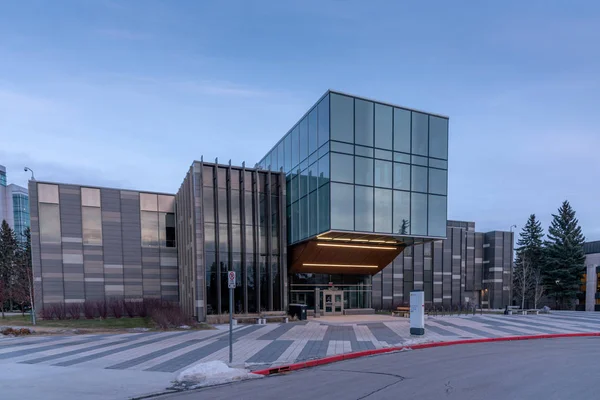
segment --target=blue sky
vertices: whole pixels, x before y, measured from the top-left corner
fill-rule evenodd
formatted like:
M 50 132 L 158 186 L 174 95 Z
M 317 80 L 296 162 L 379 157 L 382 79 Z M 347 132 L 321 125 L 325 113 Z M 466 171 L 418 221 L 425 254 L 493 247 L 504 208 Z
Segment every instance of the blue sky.
M 335 89 L 450 116 L 449 218 L 475 221 L 479 230 L 508 230 L 512 223 L 522 227 L 530 213 L 537 213 L 546 228 L 563 199 L 568 199 L 575 208 L 587 239 L 600 239 L 600 45 L 600 4 L 594 1 L 379 1 L 113 1 L 50 1 L 0 2 L 0 163 L 7 166 L 10 181 L 24 186 L 29 175 L 22 171 L 24 164 L 34 169 L 37 179 L 169 192 L 176 192 L 193 159 L 203 159 L 254 165 L 328 88 Z

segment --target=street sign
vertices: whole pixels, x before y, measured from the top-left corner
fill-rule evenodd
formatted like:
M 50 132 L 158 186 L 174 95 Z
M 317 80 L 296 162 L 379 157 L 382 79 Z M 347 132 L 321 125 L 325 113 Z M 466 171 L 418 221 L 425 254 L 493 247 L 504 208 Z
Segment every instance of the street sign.
M 231 289 L 235 289 L 236 287 L 236 274 L 234 271 L 230 271 L 229 273 L 228 271 L 228 288 Z

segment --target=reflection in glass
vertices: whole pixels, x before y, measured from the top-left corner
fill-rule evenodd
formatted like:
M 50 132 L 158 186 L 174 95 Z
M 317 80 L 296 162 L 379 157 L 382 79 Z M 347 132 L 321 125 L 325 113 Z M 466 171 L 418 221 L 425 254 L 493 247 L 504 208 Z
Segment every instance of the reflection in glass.
M 241 223 L 240 218 L 241 220 L 240 211 L 240 191 L 238 190 L 231 190 L 231 222 L 234 224 L 239 224 Z
M 317 203 L 318 195 L 316 191 L 310 193 L 308 197 L 309 205 L 309 235 L 311 236 L 315 235 L 319 233 L 318 220 L 318 205 Z
M 353 175 L 353 156 L 344 154 L 335 153 L 331 153 L 331 180 L 335 181 L 348 183 L 352 183 L 354 178 Z
M 298 125 L 292 130 L 291 135 L 291 150 L 292 154 L 291 159 L 292 163 L 292 167 L 294 170 L 301 160 L 299 158 L 299 129 Z
M 350 97 L 331 93 L 330 101 L 331 105 L 330 123 L 331 127 L 331 140 L 337 140 L 352 143 L 354 142 L 354 100 Z
M 427 168 L 413 165 L 412 167 L 411 190 L 421 192 L 427 192 Z
M 374 189 L 375 199 L 375 232 L 392 233 L 392 218 L 393 214 L 392 205 L 392 190 L 380 189 Z
M 299 126 L 299 143 L 300 149 L 299 147 L 300 156 L 299 161 L 305 160 L 308 156 L 308 122 L 306 117 L 300 121 Z
M 310 112 L 307 118 L 308 118 L 308 154 L 310 155 L 318 149 L 317 137 L 317 108 L 315 107 Z
M 306 196 L 300 199 L 299 207 L 300 229 L 300 240 L 304 239 L 308 237 L 308 217 L 309 219 L 308 210 L 308 197 Z
M 447 171 L 438 169 L 430 168 L 429 171 L 429 193 L 437 194 L 442 195 L 447 195 Z
M 145 211 L 141 211 L 141 231 L 142 247 L 159 247 L 159 221 L 157 212 Z
M 218 275 L 218 271 L 216 261 L 216 256 L 214 252 L 210 252 L 206 251 L 205 254 L 206 282 L 206 294 L 207 314 L 210 315 L 219 313 L 218 306 L 218 283 L 217 279 Z
M 411 112 L 403 109 L 394 108 L 394 150 L 407 153 L 411 152 Z
M 309 192 L 309 193 L 312 192 L 317 189 L 318 185 L 318 165 L 319 164 L 315 163 L 311 165 L 310 165 L 308 170 Z
M 204 226 L 204 235 L 205 247 L 205 251 L 216 251 L 216 243 L 215 228 L 215 224 L 213 223 L 205 223 Z
M 431 158 L 429 160 L 429 166 L 432 167 L 444 169 L 447 169 L 448 165 L 447 166 L 448 162 L 444 160 L 440 160 Z
M 394 233 L 406 235 L 410 234 L 410 192 L 398 191 L 393 191 L 393 227 Z
M 279 172 L 284 166 L 284 145 L 283 141 L 278 144 L 277 149 L 278 158 L 277 169 L 275 169 Z
M 284 140 L 284 172 L 289 173 L 292 167 L 291 163 L 292 161 L 292 150 L 291 146 L 292 142 L 290 133 L 288 133 Z
M 355 155 L 357 155 L 371 158 L 374 157 L 374 153 L 373 148 L 355 145 Z
M 299 197 L 303 197 L 307 195 L 308 193 L 308 169 L 305 169 L 300 173 L 299 178 Z
M 392 162 L 389 161 L 375 160 L 375 186 L 388 188 L 392 188 Z
M 326 153 L 325 155 L 321 157 L 318 161 L 318 168 L 319 186 L 321 186 L 329 182 L 330 173 L 329 160 L 329 153 Z
M 355 99 L 355 124 L 354 128 L 355 136 L 354 140 L 356 144 L 373 147 L 374 143 L 373 126 L 374 122 L 373 109 L 373 103 L 371 102 L 359 99 Z
M 428 165 L 428 161 L 427 157 L 417 156 L 413 155 L 411 158 L 411 163 L 415 165 L 427 166 Z
M 392 150 L 392 107 L 387 106 L 379 104 L 375 104 L 375 147 Z
M 330 229 L 330 188 L 328 183 L 318 189 L 318 215 L 319 233 L 324 232 Z
M 416 112 L 412 112 L 412 153 L 414 154 L 426 156 L 428 155 L 428 115 Z
M 448 153 L 448 119 L 433 116 L 429 116 L 429 156 L 443 159 L 447 159 Z
M 291 229 L 291 242 L 293 243 L 299 240 L 300 230 L 299 204 L 299 202 L 296 202 L 292 204 L 291 209 L 292 222 Z
M 375 153 L 374 157 L 380 159 L 382 159 L 392 161 L 393 159 L 392 152 L 387 150 L 375 149 Z
M 373 189 L 373 187 L 355 186 L 355 230 L 359 231 L 372 232 L 373 230 Z
M 429 195 L 428 234 L 429 236 L 433 236 L 446 237 L 447 212 L 447 198 L 444 196 Z
M 102 226 L 101 209 L 97 207 L 88 207 L 84 206 L 82 209 L 82 219 L 83 245 L 102 245 Z
M 214 191 L 212 187 L 203 187 L 203 202 L 204 222 L 215 222 L 214 207 Z
M 427 235 L 427 195 L 419 193 L 411 193 L 411 234 L 416 235 Z
M 227 223 L 228 221 L 227 208 L 227 189 L 225 188 L 219 188 L 218 191 L 218 199 L 216 204 L 217 204 L 218 211 L 219 223 Z M 221 171 L 221 169 L 218 170 Z
M 410 165 L 398 163 L 394 163 L 394 170 L 393 174 L 394 183 L 393 185 L 394 189 L 410 190 Z
M 329 126 L 330 122 L 329 113 L 329 95 L 325 96 L 317 106 L 318 120 L 318 146 L 319 148 L 330 140 L 329 135 Z
M 332 151 L 349 154 L 353 154 L 354 152 L 354 146 L 351 144 L 341 142 L 331 141 L 330 143 L 330 147 L 331 151 Z
M 331 183 L 331 225 L 332 229 L 353 230 L 354 226 L 353 216 L 354 214 L 354 186 L 347 184 Z
M 158 213 L 159 219 L 159 241 L 161 247 L 176 247 L 175 238 L 175 213 L 167 213 L 161 212 Z
M 372 186 L 373 184 L 373 176 L 374 172 L 373 169 L 373 159 L 369 158 L 359 157 L 355 157 L 355 164 L 354 168 L 355 176 L 355 183 L 358 184 Z

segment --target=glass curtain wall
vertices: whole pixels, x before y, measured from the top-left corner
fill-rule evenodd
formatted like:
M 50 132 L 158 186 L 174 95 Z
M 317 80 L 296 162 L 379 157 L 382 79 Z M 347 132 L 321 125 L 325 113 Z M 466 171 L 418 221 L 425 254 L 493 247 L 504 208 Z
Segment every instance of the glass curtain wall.
M 330 230 L 330 188 L 329 184 L 330 172 L 329 145 L 329 94 L 327 94 L 310 110 L 258 164 L 261 169 L 275 171 L 282 171 L 286 173 L 286 196 L 287 233 L 288 244 L 292 244 L 326 231 Z
M 446 233 L 447 195 L 448 119 L 336 93 L 330 93 L 330 171 L 331 201 L 331 229 L 353 231 L 422 236 L 444 237 Z

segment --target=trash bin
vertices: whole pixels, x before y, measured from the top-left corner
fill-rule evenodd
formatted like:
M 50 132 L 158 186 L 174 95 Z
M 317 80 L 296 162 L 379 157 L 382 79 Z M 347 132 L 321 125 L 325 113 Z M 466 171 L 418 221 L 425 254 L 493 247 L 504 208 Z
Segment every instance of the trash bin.
M 307 318 L 307 305 L 303 304 L 290 304 L 289 307 L 289 311 L 288 313 L 292 316 L 296 316 L 298 320 L 306 320 Z

